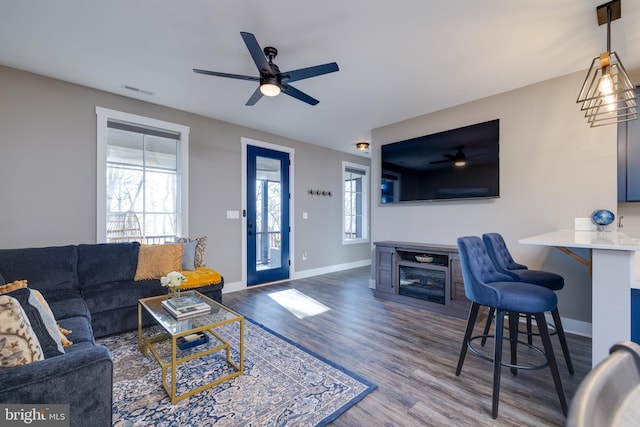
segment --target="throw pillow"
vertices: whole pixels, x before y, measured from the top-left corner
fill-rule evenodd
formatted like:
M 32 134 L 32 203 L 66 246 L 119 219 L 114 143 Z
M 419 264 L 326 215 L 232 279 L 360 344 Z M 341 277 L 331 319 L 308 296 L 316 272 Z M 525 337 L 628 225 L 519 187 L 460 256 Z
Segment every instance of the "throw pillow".
M 4 295 L 0 296 L 0 367 L 10 367 L 22 365 L 36 361 L 44 360 L 44 356 L 36 335 L 29 322 L 28 318 L 17 299 Z
M 0 286 L 0 294 L 6 294 L 11 292 L 17 289 L 28 288 L 27 280 L 20 280 Z M 36 290 L 31 290 L 40 303 L 48 313 L 46 318 L 54 318 L 53 312 L 48 304 L 40 292 Z M 60 341 L 62 346 L 65 347 L 74 344 L 64 336 L 72 332 L 70 331 L 65 332 L 67 333 L 63 333 L 62 328 L 56 324 L 56 328 L 60 331 Z
M 195 267 L 201 267 L 205 266 L 205 252 L 207 237 L 203 236 L 204 237 L 192 238 L 177 238 L 175 242 L 181 243 L 197 241 L 195 257 Z
M 205 251 L 207 240 L 207 236 L 199 237 L 193 240 L 197 240 L 198 243 L 196 247 L 195 264 L 196 267 L 201 267 L 205 266 Z
M 43 352 L 45 358 L 61 355 L 65 353 L 60 340 L 60 335 L 53 315 L 49 313 L 39 301 L 34 292 L 28 288 L 20 288 L 5 295 L 15 298 L 20 304 L 27 316 L 30 324 L 37 337 Z
M 47 302 L 39 291 L 35 290 L 32 290 L 32 294 L 36 297 L 38 301 L 46 311 L 46 313 L 43 319 L 46 318 L 50 323 L 50 319 L 54 319 L 55 323 L 55 318 L 51 309 Z M 66 338 L 66 335 L 73 332 L 60 327 L 56 321 L 55 328 L 58 332 L 60 343 L 62 347 L 66 347 L 70 346 L 74 343 Z M 47 325 L 47 328 L 52 335 L 56 335 L 51 328 L 50 330 L 51 325 Z
M 196 270 L 195 261 L 196 249 L 198 241 L 191 241 L 183 243 L 184 250 L 182 260 L 182 270 Z
M 0 273 L 0 285 L 2 285 L 6 284 L 6 281 L 2 275 Z
M 159 278 L 167 274 L 172 271 L 180 271 L 182 266 L 183 244 L 165 244 L 163 245 L 141 245 L 138 257 L 138 263 L 134 280 L 141 280 Z
M 27 281 L 25 280 L 18 280 L 20 281 L 16 281 L 9 283 L 0 286 L 0 294 L 6 294 L 13 291 L 17 289 L 26 288 L 27 286 Z

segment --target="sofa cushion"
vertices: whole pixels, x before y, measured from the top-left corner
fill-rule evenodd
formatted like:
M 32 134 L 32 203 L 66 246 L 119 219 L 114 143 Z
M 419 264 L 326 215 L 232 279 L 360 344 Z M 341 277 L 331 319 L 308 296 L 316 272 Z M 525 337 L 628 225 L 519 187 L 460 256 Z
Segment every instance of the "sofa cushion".
M 84 299 L 80 297 L 74 297 L 66 300 L 58 301 L 54 302 L 48 301 L 50 307 L 55 317 L 62 327 L 62 320 L 79 316 L 84 317 L 89 321 L 91 320 L 91 314 Z
M 138 262 L 138 257 L 140 246 L 139 242 L 131 242 L 127 243 L 85 244 L 78 245 L 78 277 L 80 285 L 82 289 L 93 286 L 98 286 L 103 283 L 129 280 L 133 280 L 135 275 Z
M 30 287 L 41 291 L 45 298 L 49 301 L 55 300 L 54 295 L 60 292 L 79 291 L 79 286 L 77 276 L 77 251 L 76 246 L 64 246 L 60 247 L 29 248 L 19 249 L 0 249 L 0 273 L 6 281 L 28 280 Z
M 164 244 L 162 245 L 143 245 L 140 247 L 137 267 L 134 280 L 156 279 L 166 275 L 172 271 L 180 271 L 182 263 L 183 244 Z
M 21 288 L 13 291 L 5 295 L 15 298 L 20 304 L 27 316 L 30 324 L 37 337 L 43 352 L 45 358 L 57 356 L 64 354 L 60 339 L 60 334 L 58 330 L 54 316 L 49 312 L 45 308 L 32 290 L 25 288 Z
M 161 286 L 159 280 L 145 280 L 136 282 L 118 282 L 106 283 L 99 287 L 90 288 L 85 291 L 84 295 L 87 306 L 91 313 L 99 313 L 123 307 L 136 307 L 139 299 L 168 293 L 166 288 Z
M 22 365 L 36 361 L 43 360 L 44 356 L 38 339 L 29 321 L 28 317 L 17 300 L 9 296 L 1 295 L 0 298 L 0 367 L 4 368 Z
M 59 322 L 62 327 L 71 331 L 68 337 L 73 343 L 73 345 L 64 349 L 68 352 L 70 348 L 72 348 L 84 342 L 95 344 L 95 341 L 91 325 L 88 319 L 84 317 L 74 317 L 72 318 L 64 319 Z

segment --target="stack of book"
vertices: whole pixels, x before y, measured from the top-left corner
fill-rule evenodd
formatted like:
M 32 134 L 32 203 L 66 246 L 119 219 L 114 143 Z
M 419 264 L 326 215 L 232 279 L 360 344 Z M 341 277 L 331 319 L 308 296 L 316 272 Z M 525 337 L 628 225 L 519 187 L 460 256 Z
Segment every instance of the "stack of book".
M 187 295 L 177 298 L 172 298 L 162 301 L 163 308 L 170 314 L 178 320 L 194 316 L 205 314 L 210 312 L 211 308 L 208 304 L 198 297 L 194 295 Z

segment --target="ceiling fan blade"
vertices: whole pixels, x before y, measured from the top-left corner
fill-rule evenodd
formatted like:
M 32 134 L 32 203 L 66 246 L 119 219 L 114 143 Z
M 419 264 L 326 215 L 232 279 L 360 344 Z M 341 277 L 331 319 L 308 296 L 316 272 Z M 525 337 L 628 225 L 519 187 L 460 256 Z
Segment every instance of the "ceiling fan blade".
M 252 33 L 244 32 L 240 32 L 241 35 L 246 45 L 253 60 L 261 74 L 264 74 L 269 76 L 273 76 L 273 72 L 269 63 L 255 37 Z
M 316 99 L 293 87 L 289 85 L 284 85 L 283 83 L 282 88 L 282 92 L 297 99 L 309 104 L 313 106 L 320 102 Z
M 437 164 L 446 163 L 450 163 L 454 161 L 454 159 L 445 159 L 447 160 L 430 161 L 429 164 Z
M 283 82 L 292 82 L 301 80 L 317 76 L 334 72 L 339 71 L 338 64 L 334 62 L 321 65 L 281 73 Z
M 256 104 L 262 97 L 263 95 L 261 91 L 259 85 L 246 103 L 245 105 L 248 106 L 252 106 Z
M 232 74 L 205 70 L 197 69 L 193 69 L 194 72 L 197 73 L 208 75 L 223 77 L 253 81 L 258 81 L 261 79 L 258 77 L 251 76 Z

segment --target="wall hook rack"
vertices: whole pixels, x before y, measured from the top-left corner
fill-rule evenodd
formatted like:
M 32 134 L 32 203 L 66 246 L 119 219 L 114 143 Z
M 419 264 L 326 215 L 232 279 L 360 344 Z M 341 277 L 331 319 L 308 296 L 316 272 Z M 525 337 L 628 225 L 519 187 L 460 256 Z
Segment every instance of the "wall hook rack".
M 332 196 L 332 192 L 327 190 L 317 190 L 309 189 L 308 192 L 309 195 L 323 196 L 327 197 L 326 196 L 330 197 Z

